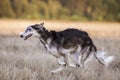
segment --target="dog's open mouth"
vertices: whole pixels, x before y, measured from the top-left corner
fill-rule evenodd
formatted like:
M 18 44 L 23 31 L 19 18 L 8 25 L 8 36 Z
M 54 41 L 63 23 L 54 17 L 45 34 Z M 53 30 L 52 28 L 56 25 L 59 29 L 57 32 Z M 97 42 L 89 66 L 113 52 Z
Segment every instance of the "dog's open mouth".
M 23 39 L 26 40 L 30 37 L 33 35 L 32 34 L 28 35 Z

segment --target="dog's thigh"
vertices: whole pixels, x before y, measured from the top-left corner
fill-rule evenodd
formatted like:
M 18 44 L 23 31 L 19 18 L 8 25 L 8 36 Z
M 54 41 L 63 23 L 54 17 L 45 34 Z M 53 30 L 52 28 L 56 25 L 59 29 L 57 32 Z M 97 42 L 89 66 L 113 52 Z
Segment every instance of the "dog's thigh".
M 80 57 L 78 53 L 74 53 L 76 54 L 73 54 L 73 56 L 75 63 L 79 65 L 80 63 L 80 58 L 79 60 Z
M 93 52 L 91 52 L 89 56 L 84 60 L 84 63 L 85 65 L 95 57 Z

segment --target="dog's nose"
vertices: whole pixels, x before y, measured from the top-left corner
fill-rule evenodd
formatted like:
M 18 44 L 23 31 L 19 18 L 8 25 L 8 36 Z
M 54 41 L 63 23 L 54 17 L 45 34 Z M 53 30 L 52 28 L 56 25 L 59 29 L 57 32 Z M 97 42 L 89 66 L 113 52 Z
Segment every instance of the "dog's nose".
M 20 35 L 21 38 L 23 38 L 23 35 Z

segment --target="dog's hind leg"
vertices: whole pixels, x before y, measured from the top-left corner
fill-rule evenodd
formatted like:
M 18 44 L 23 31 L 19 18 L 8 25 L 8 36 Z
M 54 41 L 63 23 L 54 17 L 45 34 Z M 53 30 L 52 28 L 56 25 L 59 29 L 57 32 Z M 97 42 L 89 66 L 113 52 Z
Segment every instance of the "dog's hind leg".
M 90 53 L 89 49 L 88 51 L 89 47 L 87 47 L 85 48 L 80 51 L 80 56 L 79 54 L 80 59 L 79 57 L 80 63 L 80 67 L 83 68 L 84 68 L 85 63 L 88 61 L 88 58 L 90 54 Z
M 84 65 L 85 65 L 91 60 L 94 58 L 94 52 L 92 52 L 87 56 L 86 57 L 84 60 Z

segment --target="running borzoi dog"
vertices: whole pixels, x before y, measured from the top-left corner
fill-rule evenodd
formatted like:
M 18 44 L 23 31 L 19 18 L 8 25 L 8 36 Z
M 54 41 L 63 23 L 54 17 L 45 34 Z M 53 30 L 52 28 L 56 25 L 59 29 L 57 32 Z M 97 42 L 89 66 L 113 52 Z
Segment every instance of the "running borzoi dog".
M 26 28 L 25 32 L 23 32 L 20 36 L 26 40 L 30 37 L 33 36 L 37 37 L 44 46 L 50 53 L 51 54 L 56 57 L 60 66 L 58 69 L 52 71 L 50 72 L 55 73 L 64 69 L 66 67 L 64 66 L 79 67 L 79 65 L 82 69 L 82 66 L 88 62 L 90 60 L 91 56 L 95 56 L 96 59 L 102 64 L 106 66 L 108 66 L 109 63 L 113 60 L 113 56 L 105 57 L 105 52 L 101 51 L 103 52 L 97 52 L 97 50 L 94 44 L 93 43 L 93 42 L 89 36 L 87 32 L 76 29 L 68 29 L 61 31 L 58 32 L 54 31 L 49 31 L 44 27 L 44 23 L 39 23 L 41 24 L 37 24 L 29 26 Z M 75 56 L 74 57 L 75 62 L 74 65 L 71 61 L 71 55 Z

